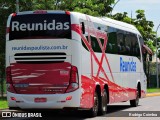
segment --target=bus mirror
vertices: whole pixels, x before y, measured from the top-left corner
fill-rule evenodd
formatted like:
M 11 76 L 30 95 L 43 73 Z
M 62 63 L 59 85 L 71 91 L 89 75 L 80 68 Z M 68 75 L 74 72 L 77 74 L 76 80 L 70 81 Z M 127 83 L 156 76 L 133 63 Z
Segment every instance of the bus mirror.
M 152 54 L 149 54 L 149 61 L 152 61 Z
M 85 27 L 84 22 L 81 22 L 81 29 L 83 34 L 85 34 Z

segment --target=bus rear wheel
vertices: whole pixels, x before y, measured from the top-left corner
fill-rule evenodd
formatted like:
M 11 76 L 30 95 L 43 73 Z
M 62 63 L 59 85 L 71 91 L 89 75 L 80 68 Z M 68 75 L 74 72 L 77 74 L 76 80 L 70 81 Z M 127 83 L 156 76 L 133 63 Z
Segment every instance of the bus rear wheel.
M 108 100 L 107 97 L 107 93 L 105 89 L 104 89 L 102 98 L 101 99 L 100 113 L 100 115 L 102 115 L 106 114 L 107 110 L 107 104 Z
M 94 94 L 94 104 L 92 108 L 91 108 L 89 112 L 90 112 L 90 117 L 96 117 L 98 113 L 99 104 L 99 100 L 98 93 L 96 91 Z
M 136 99 L 132 100 L 130 100 L 130 105 L 133 107 L 137 107 L 139 103 L 139 90 L 137 88 L 136 95 Z

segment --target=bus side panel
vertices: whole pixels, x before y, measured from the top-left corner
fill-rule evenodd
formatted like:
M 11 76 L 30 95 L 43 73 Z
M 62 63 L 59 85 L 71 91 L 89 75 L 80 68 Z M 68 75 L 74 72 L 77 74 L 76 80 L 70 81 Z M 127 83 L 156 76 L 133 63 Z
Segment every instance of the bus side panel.
M 85 45 L 81 47 L 81 57 L 82 55 L 81 62 L 81 73 L 82 71 L 81 78 L 81 87 L 82 91 L 81 102 L 81 107 L 88 108 L 92 107 L 93 106 L 93 102 L 92 101 L 96 85 L 100 85 L 102 91 L 104 87 L 104 84 L 107 84 L 109 89 L 109 103 L 111 103 L 125 101 L 131 100 L 136 98 L 137 82 L 137 81 L 141 79 L 139 73 L 140 73 L 139 60 L 137 62 L 137 58 L 132 56 L 117 55 L 109 54 L 105 54 L 106 59 L 104 61 L 102 53 L 94 52 L 92 52 L 92 50 L 89 46 L 91 45 L 90 44 L 84 36 L 88 36 L 86 31 L 86 35 L 85 33 L 82 38 Z M 121 65 L 121 59 L 123 59 L 123 64 L 126 63 L 131 63 L 129 64 L 137 63 L 138 71 L 133 70 L 132 71 L 130 67 L 125 67 L 125 65 Z M 81 35 L 81 34 L 78 30 L 77 32 L 78 27 L 74 31 Z M 121 66 L 123 68 L 122 69 L 126 69 L 121 71 Z M 85 50 L 86 46 L 89 50 Z M 89 45 L 87 46 L 87 41 Z
M 93 98 L 95 87 L 95 82 L 93 80 L 86 76 L 82 75 L 81 78 L 81 85 L 82 83 L 81 90 L 82 91 L 81 98 L 80 107 L 83 108 L 89 108 L 93 107 Z

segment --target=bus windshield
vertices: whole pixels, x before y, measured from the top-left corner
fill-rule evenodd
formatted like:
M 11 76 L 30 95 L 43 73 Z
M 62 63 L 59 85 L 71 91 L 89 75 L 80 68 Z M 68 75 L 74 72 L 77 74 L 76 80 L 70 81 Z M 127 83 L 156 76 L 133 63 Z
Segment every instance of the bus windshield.
M 64 14 L 22 14 L 24 15 L 20 15 L 12 16 L 10 24 L 9 39 L 9 40 L 26 39 L 34 39 L 55 38 L 65 38 L 70 39 L 71 37 L 71 29 L 70 15 Z

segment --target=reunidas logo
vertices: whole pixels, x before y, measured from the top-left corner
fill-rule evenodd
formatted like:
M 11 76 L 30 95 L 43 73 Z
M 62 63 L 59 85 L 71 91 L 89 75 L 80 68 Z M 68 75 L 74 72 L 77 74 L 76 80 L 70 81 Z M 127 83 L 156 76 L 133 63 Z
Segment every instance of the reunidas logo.
M 48 30 L 68 30 L 69 28 L 69 22 L 63 22 L 65 23 L 59 22 L 57 22 L 54 20 L 53 19 L 51 23 L 47 23 L 47 19 L 46 21 L 45 19 L 43 23 L 21 23 L 21 24 L 17 21 L 13 21 L 11 27 L 12 25 L 11 30 L 14 31 L 37 31 L 41 30 L 39 31 Z
M 120 59 L 120 72 L 136 72 L 136 68 L 137 68 L 136 62 L 133 61 L 133 58 L 128 60 L 124 60 L 121 56 Z

